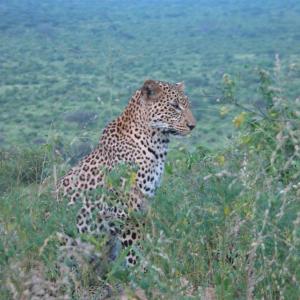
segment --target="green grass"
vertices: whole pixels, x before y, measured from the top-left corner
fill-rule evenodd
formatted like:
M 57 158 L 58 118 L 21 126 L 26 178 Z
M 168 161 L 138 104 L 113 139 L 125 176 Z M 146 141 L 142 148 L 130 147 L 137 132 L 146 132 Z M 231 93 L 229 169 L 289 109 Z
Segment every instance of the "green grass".
M 55 146 L 43 147 L 39 152 L 21 151 L 10 157 L 5 156 L 3 174 L 8 174 L 7 181 L 3 183 L 0 209 L 1 247 L 1 279 L 4 283 L 1 293 L 3 299 L 9 299 L 14 291 L 16 300 L 27 289 L 26 282 L 31 282 L 33 273 L 44 280 L 40 286 L 58 285 L 60 293 L 70 295 L 72 299 L 79 299 L 92 288 L 102 290 L 105 283 L 113 287 L 122 286 L 124 293 L 131 297 L 139 293 L 144 293 L 148 299 L 205 299 L 208 293 L 214 294 L 217 299 L 297 299 L 300 292 L 300 257 L 299 252 L 300 240 L 299 169 L 299 136 L 300 112 L 299 101 L 287 101 L 283 92 L 273 88 L 279 83 L 263 70 L 259 85 L 262 99 L 267 105 L 268 109 L 243 112 L 236 116 L 234 123 L 238 130 L 234 143 L 222 150 L 210 150 L 202 146 L 195 146 L 192 152 L 184 143 L 171 151 L 166 166 L 163 184 L 151 202 L 151 207 L 146 216 L 145 238 L 142 249 L 136 249 L 143 263 L 132 269 L 124 268 L 124 249 L 115 262 L 108 262 L 104 240 L 81 236 L 85 242 L 80 246 L 67 250 L 61 246 L 56 232 L 64 232 L 76 239 L 75 215 L 78 208 L 66 207 L 65 202 L 57 203 L 51 192 L 53 188 L 53 170 L 65 168 L 62 160 L 55 156 Z M 224 100 L 230 105 L 240 107 L 233 89 L 237 84 L 228 77 L 224 86 Z M 12 183 L 12 174 L 16 174 L 15 159 L 20 161 L 17 166 L 36 171 L 29 176 Z M 47 180 L 42 182 L 44 168 L 35 168 L 37 161 L 31 157 L 39 157 L 42 150 L 43 154 L 40 162 L 47 171 Z M 99 259 L 90 261 L 93 256 Z
M 300 73 L 299 30 L 299 2 L 261 1 L 244 2 L 228 1 L 130 1 L 60 1 L 4 1 L 0 5 L 0 107 L 0 299 L 20 299 L 32 287 L 57 289 L 58 295 L 67 295 L 72 299 L 93 298 L 90 289 L 98 289 L 96 295 L 106 283 L 116 289 L 120 285 L 130 299 L 142 293 L 149 299 L 206 299 L 208 293 L 214 294 L 217 299 L 275 299 L 298 300 L 300 292 L 300 203 L 300 151 L 300 129 L 299 77 Z M 115 262 L 108 261 L 105 240 L 81 235 L 81 243 L 75 228 L 77 207 L 69 207 L 63 202 L 57 202 L 53 193 L 55 180 L 63 174 L 97 143 L 102 128 L 122 111 L 133 92 L 148 78 L 185 83 L 198 124 L 191 137 L 172 141 L 162 185 L 151 203 L 151 208 L 146 217 L 145 238 L 139 256 L 147 265 L 145 274 L 143 264 L 131 269 L 124 268 L 124 250 Z M 63 247 L 60 233 L 71 235 L 76 246 Z
M 201 125 L 195 135 L 205 145 L 211 147 L 221 147 L 233 130 L 232 126 L 219 118 L 217 99 L 221 97 L 220 86 L 223 74 L 227 72 L 240 79 L 240 98 L 249 104 L 259 100 L 256 88 L 257 78 L 256 69 L 272 67 L 275 54 L 279 54 L 284 66 L 284 76 L 282 82 L 291 97 L 299 95 L 300 54 L 299 49 L 299 4 L 294 1 L 283 3 L 276 1 L 262 1 L 243 2 L 229 1 L 225 4 L 218 1 L 189 1 L 181 2 L 164 0 L 160 2 L 139 1 L 118 3 L 114 1 L 42 1 L 12 1 L 4 0 L 0 22 L 0 54 L 1 58 L 0 91 L 1 116 L 0 123 L 0 142 L 2 147 L 19 145 L 47 143 L 49 131 L 57 131 L 68 144 L 79 136 L 88 137 L 92 144 L 96 143 L 101 129 L 122 110 L 134 91 L 142 85 L 144 80 L 150 78 L 174 82 L 185 81 L 195 114 Z M 96 112 L 98 117 L 95 122 L 81 123 L 67 120 L 66 115 L 78 111 Z

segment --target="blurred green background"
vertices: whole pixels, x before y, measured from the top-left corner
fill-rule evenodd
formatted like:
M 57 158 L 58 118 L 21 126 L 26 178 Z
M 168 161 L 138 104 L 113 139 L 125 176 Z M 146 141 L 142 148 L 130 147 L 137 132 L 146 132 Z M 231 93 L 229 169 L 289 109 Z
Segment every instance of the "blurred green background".
M 0 147 L 6 148 L 25 144 L 33 145 L 47 143 L 50 134 L 58 134 L 65 143 L 85 148 L 96 143 L 104 126 L 122 111 L 134 91 L 142 85 L 144 80 L 151 78 L 173 82 L 184 81 L 193 105 L 193 110 L 199 122 L 193 140 L 213 148 L 223 145 L 231 136 L 233 129 L 231 122 L 232 114 L 220 118 L 220 102 L 223 74 L 232 73 L 239 82 L 240 92 L 236 94 L 248 104 L 259 103 L 257 92 L 257 69 L 272 67 L 277 53 L 285 67 L 286 76 L 283 82 L 291 96 L 300 95 L 300 32 L 300 3 L 296 1 L 175 1 L 59 1 L 1 0 L 0 7 Z

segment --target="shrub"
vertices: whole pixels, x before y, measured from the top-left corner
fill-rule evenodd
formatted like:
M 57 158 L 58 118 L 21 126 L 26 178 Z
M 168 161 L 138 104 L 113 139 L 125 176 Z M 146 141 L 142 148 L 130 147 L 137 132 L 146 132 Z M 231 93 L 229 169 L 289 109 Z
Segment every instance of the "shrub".
M 29 184 L 34 182 L 39 183 L 45 176 L 44 172 L 49 161 L 44 149 L 41 148 L 35 149 L 26 148 L 28 149 L 8 150 L 0 149 L 0 191 L 3 191 L 18 184 Z

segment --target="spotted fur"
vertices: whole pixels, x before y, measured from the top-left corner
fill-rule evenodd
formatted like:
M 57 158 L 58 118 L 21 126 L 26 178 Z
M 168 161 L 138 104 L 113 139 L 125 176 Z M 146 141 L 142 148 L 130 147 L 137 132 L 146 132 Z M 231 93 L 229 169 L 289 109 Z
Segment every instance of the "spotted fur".
M 188 98 L 184 93 L 183 83 L 175 84 L 159 81 L 147 80 L 142 87 L 135 92 L 124 112 L 104 129 L 98 145 L 94 151 L 80 161 L 78 165 L 74 167 L 60 180 L 58 188 L 71 204 L 79 200 L 84 203 L 77 217 L 77 229 L 82 233 L 99 234 L 103 231 L 118 236 L 124 247 L 131 246 L 141 239 L 141 230 L 142 224 L 133 220 L 130 216 L 129 211 L 145 211 L 148 205 L 147 198 L 153 196 L 155 191 L 160 184 L 168 148 L 170 135 L 186 135 L 197 125 L 191 111 Z M 92 202 L 86 192 L 105 187 L 105 174 L 121 163 L 135 164 L 138 168 L 136 178 L 132 188 L 128 195 L 120 195 L 111 190 L 115 204 L 109 205 L 105 195 Z M 132 248 L 128 254 L 127 260 L 128 264 L 136 264 L 136 257 Z M 117 226 L 117 220 L 121 220 L 123 225 Z

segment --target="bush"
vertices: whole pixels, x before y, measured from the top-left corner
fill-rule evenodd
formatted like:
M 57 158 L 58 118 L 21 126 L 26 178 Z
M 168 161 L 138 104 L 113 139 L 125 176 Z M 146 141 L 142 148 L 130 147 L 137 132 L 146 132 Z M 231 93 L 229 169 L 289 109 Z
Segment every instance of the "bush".
M 8 150 L 0 150 L 0 191 L 3 191 L 18 184 L 29 184 L 34 182 L 39 183 L 44 178 L 46 174 L 44 172 L 49 162 L 45 149 L 40 148 L 34 149 L 26 148 L 28 149 Z

